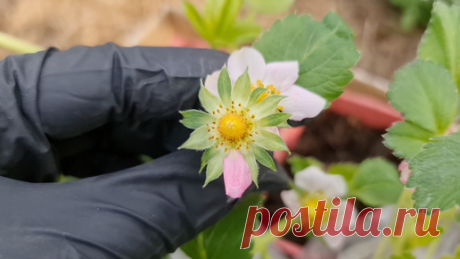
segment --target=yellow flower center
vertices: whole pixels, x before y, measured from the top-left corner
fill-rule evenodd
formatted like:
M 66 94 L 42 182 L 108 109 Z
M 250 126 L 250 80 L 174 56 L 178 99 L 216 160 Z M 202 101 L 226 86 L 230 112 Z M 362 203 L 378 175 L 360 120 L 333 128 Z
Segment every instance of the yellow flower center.
M 303 207 L 308 207 L 309 213 L 309 218 L 312 223 L 314 219 L 316 214 L 315 208 L 316 210 L 318 203 L 319 200 L 323 200 L 325 199 L 323 195 L 321 194 L 315 194 L 317 195 L 310 196 L 310 195 L 304 198 L 301 202 L 302 205 L 303 203 Z M 326 211 L 324 214 L 323 221 L 326 219 L 329 211 Z M 326 208 L 330 207 L 329 206 L 328 202 L 326 202 Z
M 280 94 L 280 90 L 279 92 L 273 85 L 264 86 L 266 85 L 262 84 L 261 80 L 257 80 L 257 87 L 252 84 L 251 85 L 251 89 L 254 90 L 257 88 L 264 88 L 268 90 L 269 90 L 261 95 L 257 101 L 258 102 L 260 102 L 266 98 L 271 95 L 278 95 Z M 281 111 L 285 107 L 280 106 L 277 108 Z
M 246 136 L 248 127 L 246 119 L 243 117 L 233 113 L 228 113 L 220 118 L 218 124 L 218 130 L 223 138 L 229 141 L 236 141 L 240 140 Z

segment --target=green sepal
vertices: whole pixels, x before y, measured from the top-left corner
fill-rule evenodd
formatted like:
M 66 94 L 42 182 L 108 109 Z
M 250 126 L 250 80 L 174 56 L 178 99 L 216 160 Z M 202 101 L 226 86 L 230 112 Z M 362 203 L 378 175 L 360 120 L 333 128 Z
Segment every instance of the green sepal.
M 211 113 L 214 110 L 218 108 L 221 103 L 221 100 L 213 94 L 207 89 L 202 85 L 199 94 L 199 99 L 201 104 L 207 112 Z
M 246 162 L 247 162 L 251 172 L 251 176 L 252 180 L 258 189 L 258 177 L 259 169 L 254 153 L 250 151 L 252 150 L 247 151 L 245 150 L 240 152 L 242 153 L 242 154 Z
M 266 150 L 275 151 L 280 150 L 288 152 L 290 155 L 290 152 L 283 140 L 276 134 L 267 131 L 263 129 L 257 132 L 259 133 L 254 135 L 255 142 L 254 144 Z
M 276 127 L 281 128 L 287 128 L 285 129 L 293 128 L 287 123 L 289 122 L 285 121 L 277 125 L 276 126 Z
M 286 96 L 278 95 L 270 95 L 252 107 L 250 112 L 260 118 L 262 118 L 273 113 L 277 108 L 279 102 L 285 98 L 286 98 Z
M 209 139 L 210 133 L 209 135 L 208 129 L 206 125 L 205 125 L 201 127 L 192 132 L 192 133 L 187 141 L 178 148 L 180 149 L 184 149 L 203 150 L 208 148 L 212 146 L 212 140 Z
M 218 92 L 223 104 L 227 107 L 231 107 L 231 94 L 232 90 L 231 81 L 227 71 L 226 67 L 224 67 L 219 75 L 218 82 Z
M 276 167 L 274 162 L 271 156 L 264 150 L 254 145 L 252 145 L 251 148 L 252 149 L 254 154 L 257 161 L 268 168 L 274 171 L 276 171 Z
M 245 72 L 238 78 L 232 91 L 232 100 L 235 100 L 235 102 L 242 103 L 243 106 L 246 106 L 248 101 L 251 94 L 251 84 L 250 79 L 248 73 L 248 68 L 246 68 Z
M 276 126 L 282 123 L 287 121 L 292 115 L 291 114 L 283 113 L 274 113 L 276 114 L 272 114 L 265 117 L 256 122 L 257 126 L 260 127 L 269 127 Z
M 252 91 L 248 102 L 247 107 L 250 108 L 255 105 L 262 94 L 270 90 L 260 87 L 258 87 Z
M 181 122 L 185 127 L 192 129 L 196 129 L 204 125 L 206 125 L 206 123 L 211 123 L 215 118 L 211 115 L 202 111 L 196 110 L 186 110 L 188 111 L 184 111 L 180 112 L 184 118 Z
M 210 159 L 214 156 L 216 149 L 212 147 L 207 149 L 206 149 L 203 154 L 201 158 L 201 164 L 199 172 L 200 174 L 202 171 L 208 163 Z
M 227 153 L 222 150 L 222 148 L 221 148 L 217 150 L 216 151 L 213 157 L 208 161 L 206 173 L 206 178 L 205 182 L 203 186 L 204 187 L 212 181 L 218 178 L 223 172 L 223 161 L 227 154 Z

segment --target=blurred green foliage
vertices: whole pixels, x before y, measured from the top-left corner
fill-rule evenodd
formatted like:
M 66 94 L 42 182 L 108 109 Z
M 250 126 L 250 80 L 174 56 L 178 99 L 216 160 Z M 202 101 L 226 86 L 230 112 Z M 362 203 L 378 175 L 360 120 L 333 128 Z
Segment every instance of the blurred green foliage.
M 251 43 L 258 37 L 262 30 L 262 28 L 252 18 L 239 19 L 239 15 L 243 4 L 243 0 L 208 0 L 205 5 L 205 9 L 203 14 L 200 14 L 193 4 L 186 2 L 184 4 L 185 13 L 192 25 L 199 35 L 209 43 L 212 48 L 217 49 L 226 49 L 230 51 L 237 49 L 240 45 Z
M 437 1 L 442 2 L 449 4 L 460 4 L 460 0 L 389 0 L 393 5 L 401 9 L 402 12 L 401 27 L 404 31 L 409 31 L 417 26 L 426 27 L 430 20 L 433 3 Z

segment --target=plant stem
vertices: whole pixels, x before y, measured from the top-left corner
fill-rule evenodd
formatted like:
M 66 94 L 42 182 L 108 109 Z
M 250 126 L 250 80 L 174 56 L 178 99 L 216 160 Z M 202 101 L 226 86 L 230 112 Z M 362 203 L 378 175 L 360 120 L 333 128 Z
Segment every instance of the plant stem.
M 399 208 L 403 208 L 412 207 L 412 203 L 411 199 L 412 193 L 409 189 L 405 188 L 404 188 L 399 198 L 395 207 L 395 211 L 392 219 L 390 224 L 389 225 L 390 227 L 394 227 L 396 222 L 397 213 Z M 388 237 L 382 236 L 376 251 L 373 257 L 371 258 L 376 259 L 381 259 L 385 258 L 384 255 L 388 250 L 387 245 L 391 237 Z
M 18 38 L 12 36 L 5 33 L 0 32 L 0 47 L 6 49 L 13 51 L 20 54 L 29 53 L 34 53 L 43 50 L 43 48 L 37 45 L 28 42 Z

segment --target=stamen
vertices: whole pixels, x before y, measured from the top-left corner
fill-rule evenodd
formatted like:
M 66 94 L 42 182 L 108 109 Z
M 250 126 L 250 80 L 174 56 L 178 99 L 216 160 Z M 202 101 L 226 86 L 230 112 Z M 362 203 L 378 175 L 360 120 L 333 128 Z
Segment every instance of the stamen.
M 255 118 L 255 115 L 254 114 L 250 117 Z
M 283 106 L 278 106 L 278 108 L 277 106 L 278 110 L 282 111 L 284 108 Z
M 224 151 L 225 152 L 229 151 L 228 150 L 227 147 Z

